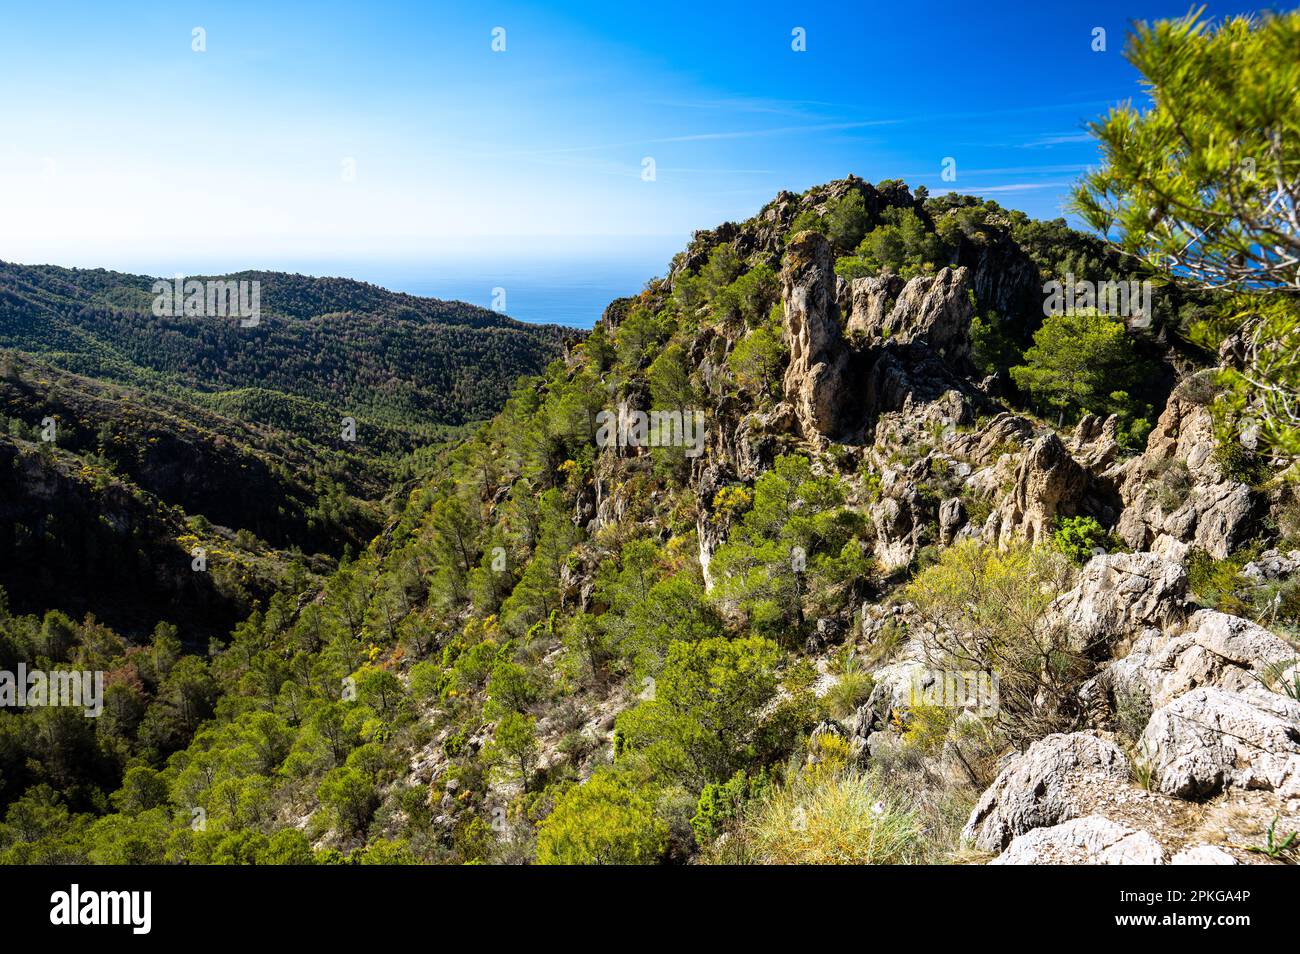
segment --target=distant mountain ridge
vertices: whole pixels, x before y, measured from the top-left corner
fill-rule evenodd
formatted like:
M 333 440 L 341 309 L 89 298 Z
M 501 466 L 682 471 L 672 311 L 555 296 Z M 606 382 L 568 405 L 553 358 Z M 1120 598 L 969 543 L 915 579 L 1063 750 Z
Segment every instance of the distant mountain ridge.
M 360 281 L 260 271 L 186 278 L 260 282 L 261 317 L 255 328 L 230 318 L 156 316 L 152 313 L 154 277 L 102 270 L 0 263 L 0 346 L 29 352 L 64 369 L 157 391 L 188 391 L 227 410 L 233 401 L 254 421 L 292 430 L 302 414 L 288 412 L 289 398 L 313 402 L 331 423 L 348 415 L 363 425 L 385 425 L 404 435 L 395 442 L 387 435 L 384 450 L 408 450 L 437 437 L 437 425 L 456 426 L 488 418 L 499 409 L 517 378 L 538 373 L 583 333 L 557 326 L 526 324 L 481 307 L 394 292 Z M 258 399 L 224 394 L 258 388 Z M 327 436 L 308 432 L 302 435 L 320 443 Z

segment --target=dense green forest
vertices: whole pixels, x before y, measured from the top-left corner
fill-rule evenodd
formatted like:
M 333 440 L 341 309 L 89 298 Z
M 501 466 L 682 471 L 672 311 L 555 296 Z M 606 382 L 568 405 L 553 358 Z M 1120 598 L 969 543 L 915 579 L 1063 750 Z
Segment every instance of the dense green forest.
M 436 425 L 460 425 L 489 418 L 521 375 L 536 373 L 578 334 L 555 326 L 528 325 L 475 306 L 402 294 L 353 280 L 250 271 L 221 277 L 225 281 L 260 281 L 260 320 L 255 327 L 242 327 L 238 318 L 153 315 L 153 278 L 107 271 L 0 263 L 0 346 L 29 352 L 65 370 L 140 388 L 175 393 L 236 417 L 289 430 L 327 447 L 334 442 L 344 415 L 372 428 L 372 447 L 408 451 L 439 436 Z

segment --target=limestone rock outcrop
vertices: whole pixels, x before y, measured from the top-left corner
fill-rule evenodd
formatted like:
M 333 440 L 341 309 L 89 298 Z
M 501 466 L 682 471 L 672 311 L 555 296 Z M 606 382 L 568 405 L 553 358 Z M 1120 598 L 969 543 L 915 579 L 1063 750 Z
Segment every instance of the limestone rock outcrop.
M 1058 598 L 1052 609 L 1054 617 L 1070 630 L 1072 644 L 1080 647 L 1111 644 L 1128 637 L 1134 637 L 1151 628 L 1159 630 L 1183 618 L 1186 612 L 1187 576 L 1182 566 L 1149 553 L 1098 554 L 1084 566 L 1073 589 Z
M 1086 488 L 1087 475 L 1055 434 L 1047 434 L 1035 440 L 1028 450 L 1017 471 L 1015 487 L 999 511 L 999 544 L 1006 545 L 1018 537 L 1034 544 L 1049 539 L 1057 517 L 1075 515 Z
M 889 339 L 905 345 L 915 342 L 927 345 L 954 364 L 970 354 L 969 327 L 974 314 L 968 269 L 945 267 L 933 276 L 917 276 L 906 282 L 894 276 L 865 277 L 848 282 L 847 303 L 851 309 L 846 327 L 848 334 L 859 337 L 865 344 L 878 345 Z
M 951 444 L 952 451 L 966 457 L 980 466 L 987 466 L 995 463 L 1003 455 L 1010 451 L 1018 453 L 1033 436 L 1033 424 L 1025 418 L 1006 412 L 1001 412 L 978 431 L 955 436 Z
M 1112 743 L 1088 733 L 1052 734 L 1035 743 L 1008 765 L 978 801 L 963 832 L 963 840 L 984 851 L 1001 852 L 1016 837 L 1038 828 L 1049 827 L 1089 813 L 1094 790 L 1128 783 L 1131 767 L 1121 750 Z
M 790 357 L 784 380 L 785 397 L 793 407 L 800 429 L 806 438 L 834 436 L 846 425 L 841 407 L 850 388 L 847 372 L 849 356 L 841 334 L 833 251 L 825 237 L 813 230 L 797 233 L 790 241 L 782 274 L 785 331 L 790 349 Z
M 1251 692 L 1261 686 L 1270 674 L 1297 660 L 1298 651 L 1270 631 L 1250 621 L 1206 608 L 1189 617 L 1181 632 L 1163 633 L 1153 628 L 1140 637 L 1125 656 L 1108 664 L 1096 680 L 1117 706 L 1139 700 L 1151 708 L 1161 708 L 1185 693 L 1204 685 L 1232 692 Z
M 1152 786 L 1159 791 L 1182 798 L 1205 799 L 1230 788 L 1273 790 L 1286 798 L 1300 796 L 1300 702 L 1270 692 L 1238 693 L 1205 686 L 1184 694 L 1154 713 L 1139 742 L 1139 748 L 1151 771 Z
M 1070 452 L 1085 469 L 1094 473 L 1104 472 L 1114 462 L 1120 451 L 1118 436 L 1118 418 L 1113 414 L 1104 419 L 1092 414 L 1085 414 L 1078 424 L 1069 447 Z
M 953 364 L 969 355 L 970 344 L 969 331 L 974 309 L 971 299 L 968 270 L 962 266 L 955 269 L 945 267 L 933 276 L 917 276 L 906 283 L 884 323 L 883 331 L 886 336 L 906 343 L 923 342 Z
M 1250 536 L 1260 504 L 1250 487 L 1228 476 L 1214 454 L 1218 445 L 1211 408 L 1191 396 L 1192 389 L 1186 386 L 1173 394 L 1149 437 L 1145 453 L 1125 466 L 1121 490 L 1124 508 L 1115 532 L 1132 548 L 1157 552 L 1172 559 L 1182 559 L 1192 546 L 1222 560 Z
M 1151 834 L 1110 820 L 1100 815 L 1089 815 L 1050 827 L 1035 829 L 1013 839 L 1004 852 L 989 864 L 998 865 L 1076 864 L 1095 865 L 1158 865 L 1167 863 L 1165 850 Z
M 900 277 L 892 275 L 860 277 L 845 283 L 841 296 L 841 308 L 849 315 L 845 329 L 851 337 L 856 337 L 868 343 L 876 343 L 883 339 L 886 321 L 890 314 L 890 307 L 906 283 Z

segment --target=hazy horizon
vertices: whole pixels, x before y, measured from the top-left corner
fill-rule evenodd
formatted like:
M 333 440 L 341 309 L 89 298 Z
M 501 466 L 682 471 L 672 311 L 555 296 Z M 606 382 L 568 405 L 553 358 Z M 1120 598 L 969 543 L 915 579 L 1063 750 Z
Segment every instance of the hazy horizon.
M 276 267 L 279 261 L 389 260 L 506 236 L 532 236 L 531 259 L 587 235 L 618 243 L 639 236 L 675 237 L 679 249 L 691 231 L 750 216 L 782 189 L 799 191 L 848 173 L 986 197 L 1039 218 L 1060 217 L 1071 184 L 1099 156 L 1085 126 L 1121 100 L 1146 96 L 1122 51 L 1131 20 L 1181 15 L 1186 5 L 1155 0 L 1135 4 L 1110 0 L 1072 11 L 992 2 L 978 19 L 951 2 L 930 5 L 924 23 L 889 26 L 870 9 L 755 3 L 739 18 L 731 9 L 667 3 L 654 16 L 587 2 L 559 10 L 518 3 L 479 10 L 398 2 L 381 18 L 345 4 L 322 3 L 308 15 L 249 3 L 110 10 L 85 2 L 10 12 L 0 42 L 7 144 L 0 146 L 0 259 L 81 267 L 130 265 Z M 1215 17 L 1243 9 L 1228 3 L 1210 5 Z
M 684 247 L 690 236 L 620 236 L 600 244 L 595 239 L 557 245 L 553 242 L 530 247 L 518 236 L 502 236 L 481 245 L 378 258 L 361 255 L 351 257 L 259 256 L 176 254 L 164 256 L 128 252 L 86 262 L 1 259 L 25 266 L 47 265 L 90 270 L 97 269 L 161 278 L 225 275 L 247 271 L 267 271 L 363 281 L 393 291 L 493 308 L 494 291 L 505 289 L 504 315 L 526 322 L 590 329 L 610 300 L 638 293 L 649 280 L 666 275 L 672 256 Z

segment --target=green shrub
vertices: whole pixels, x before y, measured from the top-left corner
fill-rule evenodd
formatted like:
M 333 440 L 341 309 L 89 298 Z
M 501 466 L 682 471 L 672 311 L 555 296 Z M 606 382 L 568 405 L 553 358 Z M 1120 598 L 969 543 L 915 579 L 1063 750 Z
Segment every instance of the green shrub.
M 965 539 L 941 551 L 937 563 L 920 572 L 905 591 L 923 625 L 921 638 L 928 665 L 937 669 L 998 673 L 999 684 L 997 726 L 1019 747 L 1051 733 L 1074 730 L 1084 717 L 1077 695 L 1078 686 L 1092 673 L 1087 647 L 1073 647 L 1069 630 L 1057 622 L 1049 610 L 1053 602 L 1069 585 L 1071 574 L 1068 561 L 1053 548 L 1018 545 L 1002 550 Z
M 1088 516 L 1059 518 L 1053 533 L 1053 543 L 1056 549 L 1078 565 L 1082 565 L 1092 558 L 1096 549 L 1107 549 L 1110 543 L 1109 535 L 1095 518 Z
M 836 273 L 847 280 L 861 277 L 877 275 L 887 270 L 905 279 L 935 271 L 946 261 L 949 253 L 943 241 L 936 233 L 926 230 L 924 222 L 914 209 L 906 207 L 889 207 L 882 214 L 882 223 L 865 235 L 852 256 L 841 258 L 836 262 Z
M 372 778 L 362 771 L 353 767 L 342 767 L 330 770 L 319 785 L 317 793 L 322 805 L 332 812 L 339 828 L 347 832 L 361 832 L 365 830 L 379 803 L 379 798 Z
M 311 865 L 316 863 L 309 840 L 302 831 L 292 828 L 277 830 L 269 839 L 267 846 L 260 852 L 257 863 L 261 865 Z
M 668 844 L 668 830 L 664 822 L 655 816 L 652 802 L 611 772 L 597 772 L 585 783 L 573 786 L 557 802 L 554 809 L 543 822 L 538 833 L 537 862 L 546 865 L 613 864 L 653 864 L 660 860 Z
M 829 687 L 822 699 L 832 716 L 838 719 L 847 718 L 857 711 L 869 698 L 874 687 L 874 679 L 870 674 L 859 672 L 846 672 Z
M 1271 472 L 1266 460 L 1243 446 L 1240 441 L 1228 436 L 1221 436 L 1214 452 L 1214 458 L 1229 478 L 1251 486 L 1257 486 L 1267 481 Z
M 1241 575 L 1240 570 L 1249 559 L 1249 553 L 1234 554 L 1225 559 L 1217 559 L 1201 549 L 1192 549 L 1184 560 L 1188 573 L 1189 589 L 1200 603 L 1233 615 L 1250 616 L 1251 605 L 1241 595 L 1251 587 L 1249 581 Z
M 721 784 L 711 783 L 705 786 L 698 799 L 695 813 L 689 822 L 697 842 L 701 847 L 714 840 L 726 830 L 748 802 L 763 795 L 768 789 L 770 783 L 765 771 L 754 777 L 747 776 L 743 770 L 739 770 L 730 780 Z

